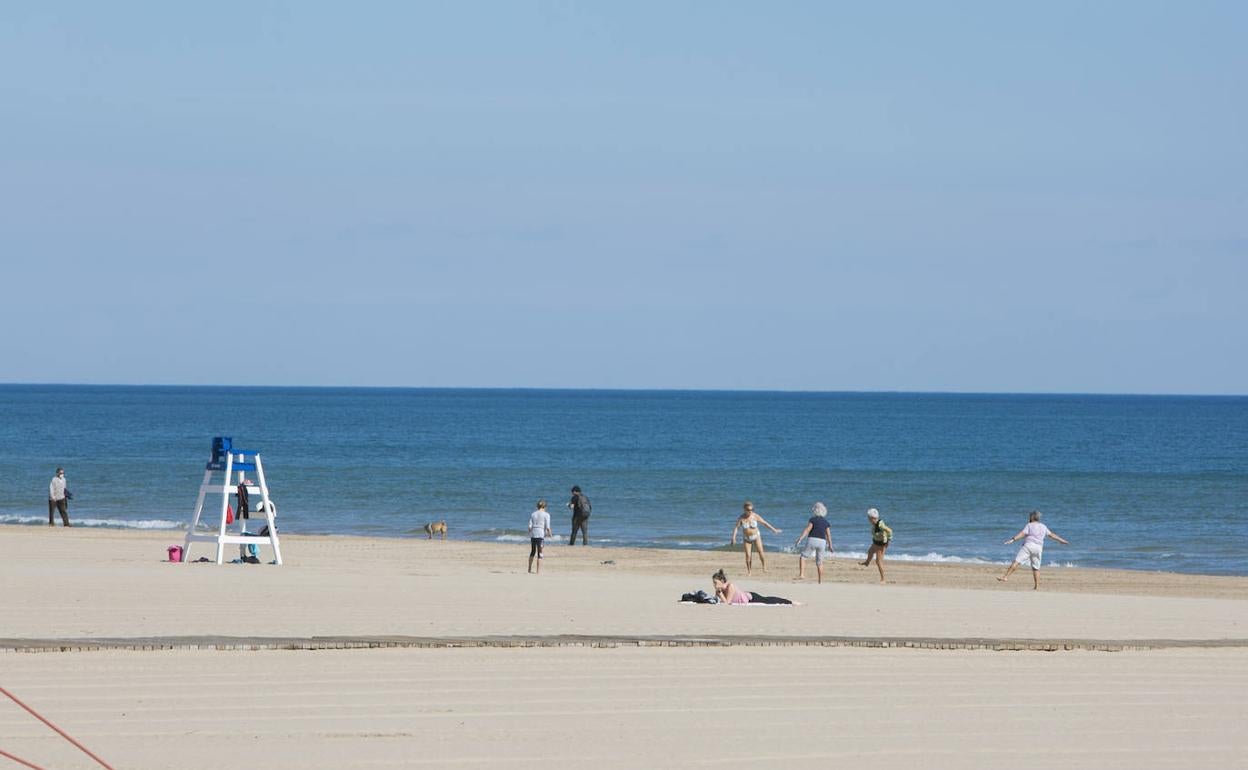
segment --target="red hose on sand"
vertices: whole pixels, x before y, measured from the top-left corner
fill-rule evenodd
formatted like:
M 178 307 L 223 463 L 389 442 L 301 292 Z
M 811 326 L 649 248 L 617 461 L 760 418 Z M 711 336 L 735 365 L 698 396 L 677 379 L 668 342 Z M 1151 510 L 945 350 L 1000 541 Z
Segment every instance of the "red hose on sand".
M 45 770 L 45 769 L 28 761 L 4 751 L 0 749 L 0 756 L 5 757 L 35 770 Z
M 115 770 L 114 768 L 76 740 L 15 696 L 4 687 L 0 687 L 0 692 L 29 713 L 90 757 L 107 770 Z M 0 754 L 36 770 L 43 770 L 35 765 L 0 750 Z

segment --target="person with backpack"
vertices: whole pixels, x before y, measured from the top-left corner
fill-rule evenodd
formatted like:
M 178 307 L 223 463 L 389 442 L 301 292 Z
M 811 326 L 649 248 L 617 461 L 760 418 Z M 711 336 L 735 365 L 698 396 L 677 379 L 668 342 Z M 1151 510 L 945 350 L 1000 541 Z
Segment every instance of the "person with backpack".
M 867 518 L 871 522 L 872 532 L 872 543 L 868 550 L 866 560 L 860 563 L 861 566 L 869 566 L 872 560 L 875 560 L 880 577 L 880 584 L 886 583 L 883 564 L 885 552 L 893 536 L 893 530 L 883 522 L 877 509 L 872 508 L 867 511 Z
M 592 505 L 579 486 L 572 486 L 571 491 L 572 497 L 566 506 L 572 511 L 572 526 L 569 544 L 574 546 L 578 528 L 581 534 L 582 545 L 587 545 L 587 523 L 592 511 Z

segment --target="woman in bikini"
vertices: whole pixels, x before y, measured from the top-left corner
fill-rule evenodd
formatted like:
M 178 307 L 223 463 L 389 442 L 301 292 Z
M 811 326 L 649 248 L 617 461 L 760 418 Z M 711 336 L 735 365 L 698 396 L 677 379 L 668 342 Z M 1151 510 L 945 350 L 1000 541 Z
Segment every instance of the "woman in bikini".
M 744 591 L 739 589 L 728 580 L 722 568 L 712 575 L 713 586 L 720 605 L 747 604 L 777 604 L 790 605 L 795 603 L 790 600 L 780 597 L 764 596 L 755 592 Z
M 773 533 L 779 534 L 783 531 L 774 527 L 754 511 L 752 503 L 746 500 L 743 507 L 743 512 L 738 518 L 731 537 L 731 544 L 735 546 L 738 530 L 742 534 L 747 576 L 751 575 L 752 565 L 751 547 L 757 550 L 762 570 L 766 572 L 765 556 L 759 524 L 768 527 Z

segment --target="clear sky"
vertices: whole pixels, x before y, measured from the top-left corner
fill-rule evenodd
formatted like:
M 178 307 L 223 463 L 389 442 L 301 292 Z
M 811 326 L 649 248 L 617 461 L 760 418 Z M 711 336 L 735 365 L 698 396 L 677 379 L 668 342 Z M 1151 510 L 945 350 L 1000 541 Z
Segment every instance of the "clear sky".
M 4 3 L 0 24 L 0 382 L 1248 393 L 1248 4 L 1238 2 L 1002 3 L 663 2 L 601 3 Z

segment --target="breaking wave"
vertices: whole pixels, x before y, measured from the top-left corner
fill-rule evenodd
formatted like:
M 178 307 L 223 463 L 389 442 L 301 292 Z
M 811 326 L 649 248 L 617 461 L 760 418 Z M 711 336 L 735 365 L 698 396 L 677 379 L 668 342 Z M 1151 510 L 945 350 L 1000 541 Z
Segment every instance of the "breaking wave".
M 184 530 L 187 522 L 155 519 L 149 520 L 104 519 L 88 518 L 71 518 L 71 524 L 76 527 L 126 529 L 149 530 Z M 0 514 L 0 524 L 33 525 L 46 525 L 46 517 L 5 514 Z

